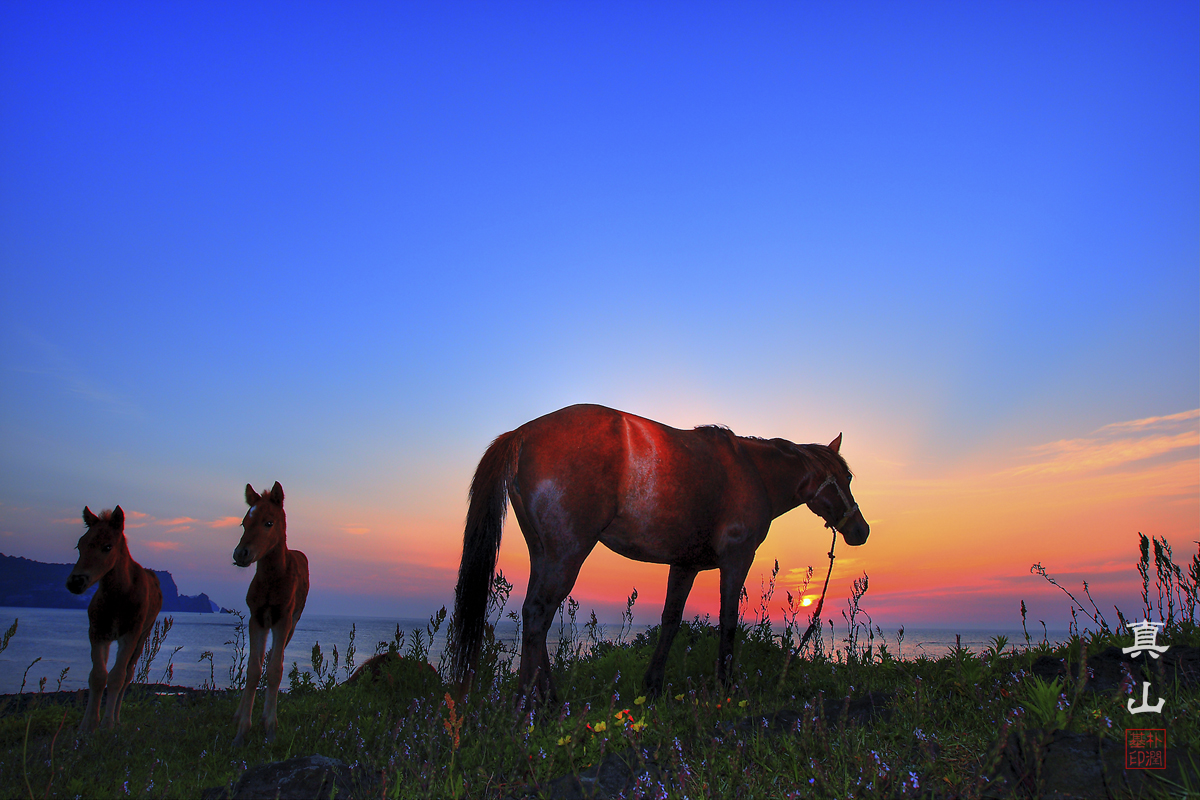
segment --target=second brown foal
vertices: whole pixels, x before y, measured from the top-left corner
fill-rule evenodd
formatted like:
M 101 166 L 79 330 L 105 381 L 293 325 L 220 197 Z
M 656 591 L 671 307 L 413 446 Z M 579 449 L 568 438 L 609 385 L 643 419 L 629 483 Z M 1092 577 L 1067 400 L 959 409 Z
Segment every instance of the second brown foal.
M 247 682 L 234 718 L 237 726 L 234 746 L 242 745 L 249 730 L 256 691 L 261 676 L 267 633 L 271 632 L 272 646 L 266 667 L 267 681 L 263 720 L 267 741 L 274 741 L 278 695 L 284 668 L 284 651 L 303 612 L 309 587 L 308 558 L 299 550 L 288 550 L 286 542 L 286 518 L 283 507 L 284 491 L 277 481 L 269 493 L 259 496 L 248 483 L 245 489 L 246 502 L 250 507 L 242 522 L 244 533 L 233 553 L 234 563 L 241 568 L 258 563 L 246 597 L 249 610 L 249 660 L 247 668 Z

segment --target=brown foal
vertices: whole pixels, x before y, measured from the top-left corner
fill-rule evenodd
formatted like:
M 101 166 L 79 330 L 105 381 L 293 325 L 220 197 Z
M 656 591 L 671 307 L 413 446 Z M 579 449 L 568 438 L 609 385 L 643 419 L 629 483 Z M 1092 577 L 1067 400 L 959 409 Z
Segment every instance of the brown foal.
M 246 597 L 250 613 L 249 626 L 249 659 L 246 685 L 234 718 L 237 726 L 234 746 L 242 745 L 250 728 L 256 690 L 261 676 L 267 633 L 271 632 L 272 646 L 267 663 L 267 683 L 263 714 L 263 722 L 267 741 L 274 741 L 279 688 L 284 670 L 284 652 L 304 609 L 309 586 L 308 559 L 301 551 L 288 549 L 286 543 L 286 518 L 283 506 L 284 494 L 281 484 L 276 481 L 269 493 L 259 496 L 248 483 L 245 490 L 246 502 L 250 507 L 242 522 L 244 532 L 233 554 L 234 563 L 241 568 L 258 563 Z
M 107 728 L 119 725 L 123 696 L 134 677 L 138 660 L 163 604 L 158 577 L 150 570 L 142 567 L 131 558 L 124 532 L 124 511 L 118 506 L 97 516 L 85 506 L 82 517 L 88 529 L 77 543 L 79 558 L 65 585 L 72 593 L 81 594 L 99 581 L 99 586 L 88 607 L 92 668 L 89 679 L 89 699 L 79 730 L 85 732 L 95 729 L 100 723 L 99 709 L 101 696 L 107 687 L 108 694 L 104 722 Z M 119 644 L 112 672 L 106 670 L 110 646 L 113 640 Z

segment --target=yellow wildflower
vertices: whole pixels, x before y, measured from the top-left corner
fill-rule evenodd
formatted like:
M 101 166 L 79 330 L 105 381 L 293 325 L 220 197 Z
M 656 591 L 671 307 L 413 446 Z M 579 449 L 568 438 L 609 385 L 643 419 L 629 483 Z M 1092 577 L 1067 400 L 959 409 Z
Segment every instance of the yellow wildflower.
M 606 723 L 602 721 L 597 723 L 592 729 L 594 733 L 603 733 L 606 729 Z
M 634 700 L 635 705 L 640 706 L 645 704 L 647 697 L 645 696 L 639 696 Z

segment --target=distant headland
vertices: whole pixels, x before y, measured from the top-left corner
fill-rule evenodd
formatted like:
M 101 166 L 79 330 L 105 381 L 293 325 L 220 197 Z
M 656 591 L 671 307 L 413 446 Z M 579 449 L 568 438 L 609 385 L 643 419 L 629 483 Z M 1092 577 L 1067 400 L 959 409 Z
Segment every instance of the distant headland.
M 44 563 L 0 553 L 0 606 L 46 608 L 71 608 L 86 609 L 97 587 L 93 586 L 82 595 L 74 595 L 66 589 L 65 584 L 74 564 Z M 215 613 L 223 610 L 204 593 L 194 596 L 181 596 L 170 572 L 156 570 L 163 596 L 162 612 L 186 612 Z

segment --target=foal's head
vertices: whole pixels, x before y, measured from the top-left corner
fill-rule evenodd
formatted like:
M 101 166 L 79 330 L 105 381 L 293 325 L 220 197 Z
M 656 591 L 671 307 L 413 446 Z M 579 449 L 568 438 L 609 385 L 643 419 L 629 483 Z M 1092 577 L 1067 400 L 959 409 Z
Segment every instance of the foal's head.
M 286 519 L 283 507 L 284 493 L 280 482 L 275 482 L 271 490 L 263 495 L 259 495 L 250 484 L 246 485 L 245 494 L 246 502 L 250 507 L 242 522 L 244 531 L 240 541 L 233 553 L 233 561 L 238 566 L 246 568 L 284 541 L 286 533 Z
M 805 501 L 811 510 L 826 521 L 826 525 L 840 532 L 847 544 L 854 546 L 863 544 L 869 536 L 870 529 L 850 491 L 851 472 L 839 452 L 842 437 L 840 433 L 827 447 L 813 446 L 809 451 L 823 466 L 825 473 L 824 477 L 817 476 L 812 479 L 815 485 L 808 490 L 814 493 Z
M 81 594 L 108 573 L 122 556 L 128 559 L 128 550 L 124 533 L 124 512 L 119 505 L 111 511 L 105 510 L 97 517 L 86 505 L 83 511 L 83 517 L 87 530 L 77 543 L 79 558 L 66 583 L 68 590 L 75 594 Z

